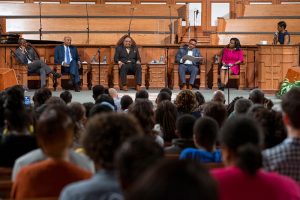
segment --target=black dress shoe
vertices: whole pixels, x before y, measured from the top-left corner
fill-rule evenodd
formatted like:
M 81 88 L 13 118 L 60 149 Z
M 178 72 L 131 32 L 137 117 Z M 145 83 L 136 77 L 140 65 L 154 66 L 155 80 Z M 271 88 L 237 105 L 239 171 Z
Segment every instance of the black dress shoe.
M 76 84 L 74 88 L 75 93 L 76 92 L 80 92 L 80 88 L 78 84 Z

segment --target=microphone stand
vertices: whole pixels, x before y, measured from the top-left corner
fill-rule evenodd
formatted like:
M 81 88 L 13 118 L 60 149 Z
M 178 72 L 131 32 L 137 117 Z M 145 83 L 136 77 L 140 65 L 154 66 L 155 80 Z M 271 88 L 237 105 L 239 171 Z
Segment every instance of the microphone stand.
M 89 37 L 90 33 L 89 22 L 89 16 L 87 4 L 86 5 L 86 13 L 87 25 L 87 29 L 86 27 L 87 31 L 87 44 L 89 44 Z
M 128 30 L 128 36 L 130 36 L 131 32 L 131 25 L 133 17 L 134 9 L 134 7 L 131 8 L 130 18 Z
M 170 30 L 171 28 L 170 33 L 170 44 L 172 44 L 172 41 L 173 27 L 172 15 L 171 11 L 171 7 L 169 4 L 168 8 L 169 6 L 169 11 L 170 25 Z
M 227 93 L 228 97 L 228 106 L 230 102 L 230 94 L 229 81 L 229 74 L 230 66 L 226 65 L 227 69 L 227 79 L 228 77 L 227 84 L 227 91 L 228 95 Z
M 169 46 L 167 46 L 165 50 L 167 50 L 165 52 L 166 56 L 165 54 L 166 61 L 165 66 L 165 86 L 167 89 L 168 85 L 168 76 L 167 78 L 168 74 L 167 76 L 169 61 Z
M 99 47 L 97 51 L 98 55 L 98 57 L 99 63 L 98 61 L 99 75 L 99 85 L 101 85 L 101 70 L 100 66 L 101 68 L 100 57 L 100 49 Z
M 42 38 L 42 19 L 40 18 L 42 18 L 41 14 L 41 10 L 42 6 L 41 7 L 42 4 L 40 0 L 39 5 L 39 14 L 40 26 L 39 31 L 40 41 Z

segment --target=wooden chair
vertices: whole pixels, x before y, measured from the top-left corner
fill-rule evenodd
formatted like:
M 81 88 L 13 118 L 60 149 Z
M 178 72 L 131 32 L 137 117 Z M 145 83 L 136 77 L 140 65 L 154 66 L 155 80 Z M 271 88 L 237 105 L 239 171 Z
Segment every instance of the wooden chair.
M 88 65 L 86 64 L 82 64 L 80 69 L 79 70 L 80 77 L 81 83 L 81 89 L 83 90 L 87 90 L 88 88 L 88 81 L 87 77 L 88 71 Z M 70 79 L 70 74 L 62 70 L 62 66 L 60 65 L 56 65 L 56 71 L 62 75 L 61 78 L 57 79 L 57 89 L 60 90 L 62 89 L 62 81 L 64 80 L 69 81 Z
M 238 89 L 245 89 L 246 87 L 245 82 L 246 84 L 246 63 L 241 63 L 240 66 L 240 73 L 237 75 L 235 75 L 229 74 L 229 80 L 227 81 L 233 80 L 237 80 L 238 82 Z M 219 63 L 214 63 L 212 64 L 213 70 L 213 89 L 218 89 L 218 80 L 220 77 L 219 73 L 220 73 L 221 64 Z
M 198 79 L 199 79 L 199 88 L 204 89 L 207 87 L 206 82 L 207 82 L 206 77 L 206 67 L 204 63 L 203 62 L 200 66 L 200 69 L 195 81 Z M 181 85 L 179 77 L 179 64 L 175 63 L 173 65 L 173 76 L 172 74 L 173 82 L 173 89 L 180 89 L 180 85 Z M 188 74 L 186 74 L 186 79 L 190 77 L 190 75 Z
M 112 68 L 113 68 L 113 84 L 115 89 L 119 90 L 122 86 L 121 87 L 120 74 L 119 65 L 115 63 Z M 141 63 L 142 72 L 141 89 L 143 89 L 145 88 L 145 84 L 147 68 L 146 64 Z M 135 76 L 133 74 L 129 73 L 127 75 L 127 80 L 129 79 L 133 79 L 135 83 Z
M 28 87 L 28 82 L 31 81 L 40 81 L 40 77 L 39 73 L 30 73 L 29 74 L 27 65 L 22 64 L 18 62 L 16 58 L 14 59 L 12 59 L 12 69 L 16 70 L 15 71 L 18 83 L 18 84 L 23 85 L 26 87 Z M 46 87 L 50 89 L 53 89 L 53 82 L 51 78 L 49 81 L 49 77 L 47 77 L 46 82 Z

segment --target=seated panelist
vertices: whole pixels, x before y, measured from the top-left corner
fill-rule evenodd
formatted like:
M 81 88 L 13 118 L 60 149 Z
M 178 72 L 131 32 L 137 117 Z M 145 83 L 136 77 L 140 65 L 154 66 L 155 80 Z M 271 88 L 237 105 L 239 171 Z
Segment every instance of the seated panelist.
M 80 91 L 79 87 L 80 83 L 79 69 L 81 65 L 79 56 L 77 48 L 71 44 L 72 39 L 68 36 L 67 36 L 65 37 L 64 38 L 64 44 L 55 47 L 55 63 L 61 65 L 66 70 L 70 73 L 70 81 L 74 87 L 75 92 L 80 92 Z
M 128 90 L 127 83 L 127 75 L 129 71 L 135 75 L 136 83 L 136 90 L 140 90 L 142 75 L 141 64 L 141 60 L 138 49 L 135 43 L 131 37 L 127 35 L 118 43 L 120 43 L 116 48 L 115 54 L 114 57 L 114 61 L 119 65 L 122 89 L 126 91 Z
M 181 88 L 184 89 L 182 90 L 187 89 L 185 75 L 187 71 L 190 75 L 190 78 L 188 88 L 189 89 L 191 90 L 194 84 L 197 74 L 198 74 L 201 55 L 199 51 L 196 47 L 197 43 L 196 39 L 190 39 L 189 43 L 188 44 L 183 46 L 184 47 L 180 47 L 176 55 L 176 62 L 179 63 L 179 76 L 181 84 Z

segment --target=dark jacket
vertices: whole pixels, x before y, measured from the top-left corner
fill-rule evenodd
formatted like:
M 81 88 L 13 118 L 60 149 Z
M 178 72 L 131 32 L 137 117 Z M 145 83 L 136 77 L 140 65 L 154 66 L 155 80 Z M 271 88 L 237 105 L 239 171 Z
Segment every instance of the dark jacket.
M 130 48 L 129 55 L 126 50 L 126 49 L 123 45 L 121 46 L 117 46 L 116 49 L 114 59 L 114 60 L 117 64 L 119 60 L 120 61 L 124 63 L 130 63 L 127 61 L 129 61 L 133 64 L 134 64 L 138 61 L 142 61 L 141 60 L 138 49 L 136 46 L 131 46 Z

